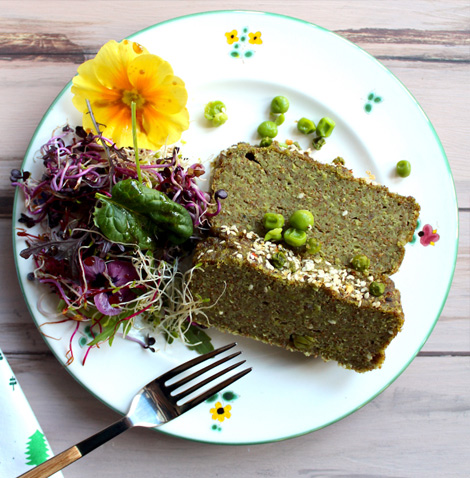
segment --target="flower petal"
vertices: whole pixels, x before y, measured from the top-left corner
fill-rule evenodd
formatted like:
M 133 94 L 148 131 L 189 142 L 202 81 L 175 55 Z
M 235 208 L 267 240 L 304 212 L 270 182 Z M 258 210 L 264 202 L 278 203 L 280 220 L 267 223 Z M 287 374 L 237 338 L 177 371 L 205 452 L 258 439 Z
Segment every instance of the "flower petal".
M 131 121 L 131 112 L 129 107 L 119 101 L 113 104 L 109 104 L 98 102 L 92 103 L 92 108 L 96 121 L 101 125 L 101 131 L 104 137 L 112 138 L 118 147 L 129 147 L 133 145 Z M 89 114 L 83 114 L 83 127 L 87 130 L 95 130 Z
M 73 100 L 72 98 L 73 103 L 78 110 L 84 113 L 87 111 L 86 98 L 92 103 L 96 101 L 105 102 L 110 102 L 118 100 L 120 96 L 119 92 L 116 90 L 110 90 L 102 85 L 96 76 L 93 59 L 81 64 L 78 70 L 78 75 L 73 78 L 73 85 L 71 90 L 74 95 Z
M 163 113 L 170 114 L 174 114 L 179 112 L 185 107 L 188 97 L 184 82 L 179 78 L 173 75 L 173 71 L 169 63 L 154 55 L 144 55 L 133 60 L 128 69 L 129 79 L 136 91 L 148 102 L 152 104 L 155 108 Z
M 102 85 L 110 89 L 116 89 L 121 90 L 132 89 L 131 83 L 129 82 L 127 70 L 131 61 L 141 54 L 148 53 L 147 50 L 139 45 L 138 49 L 134 48 L 135 43 L 124 39 L 121 43 L 111 40 L 104 45 L 99 51 L 94 60 L 94 67 L 96 76 Z
M 120 314 L 123 310 L 118 307 L 112 307 L 109 301 L 108 295 L 103 292 L 94 296 L 94 302 L 97 309 L 103 314 L 108 316 L 112 316 Z
M 157 110 L 153 105 L 145 105 L 143 109 L 142 118 L 142 126 L 148 137 L 148 141 L 160 148 L 163 144 L 172 144 L 180 139 L 182 130 L 183 131 L 189 128 L 189 113 L 185 107 L 180 113 L 172 115 L 166 115 Z
M 150 54 L 145 54 L 135 58 L 130 62 L 127 69 L 129 78 L 132 84 L 137 90 L 142 91 L 148 88 L 149 85 L 159 85 L 165 78 L 174 74 L 172 67 L 169 63 L 156 55 Z
M 106 271 L 106 265 L 105 261 L 101 258 L 97 256 L 93 256 L 86 259 L 83 263 L 83 267 L 85 275 L 86 280 L 91 282 L 95 281 L 98 276 L 102 274 Z
M 130 262 L 126 261 L 118 260 L 108 262 L 107 267 L 108 273 L 112 280 L 115 286 L 122 286 L 139 278 L 136 270 L 134 266 Z

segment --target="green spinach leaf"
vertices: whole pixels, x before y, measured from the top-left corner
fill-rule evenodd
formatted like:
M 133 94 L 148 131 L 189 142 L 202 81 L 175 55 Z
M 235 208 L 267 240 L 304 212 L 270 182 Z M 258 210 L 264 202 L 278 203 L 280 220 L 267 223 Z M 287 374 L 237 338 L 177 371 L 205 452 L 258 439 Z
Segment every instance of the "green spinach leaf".
M 191 216 L 184 207 L 170 200 L 165 194 L 144 185 L 133 179 L 127 179 L 117 183 L 113 188 L 111 198 L 103 195 L 97 195 L 101 201 L 101 206 L 96 207 L 94 213 L 95 224 L 99 227 L 108 239 L 118 242 L 133 243 L 144 249 L 153 248 L 156 237 L 169 240 L 174 244 L 180 244 L 186 241 L 193 232 L 193 224 Z
M 120 205 L 115 203 L 112 199 L 100 194 L 98 196 L 101 201 L 101 205 L 96 207 L 94 213 L 94 223 L 110 241 L 128 244 L 134 244 L 143 250 L 155 248 L 155 239 L 157 231 L 155 226 L 149 218 L 126 209 Z
M 204 354 L 214 350 L 214 346 L 211 342 L 211 338 L 200 328 L 193 325 L 189 325 L 191 326 L 185 331 L 185 338 L 190 342 L 187 346 L 190 350 L 194 350 L 200 354 Z

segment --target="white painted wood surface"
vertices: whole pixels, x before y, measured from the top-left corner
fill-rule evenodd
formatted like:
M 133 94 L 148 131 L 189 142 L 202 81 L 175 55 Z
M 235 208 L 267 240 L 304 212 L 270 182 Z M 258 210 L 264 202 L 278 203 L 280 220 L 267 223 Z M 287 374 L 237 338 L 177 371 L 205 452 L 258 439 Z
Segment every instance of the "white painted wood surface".
M 119 39 L 147 26 L 173 17 L 201 11 L 228 9 L 255 9 L 290 15 L 315 23 L 344 35 L 377 57 L 408 87 L 427 113 L 443 143 L 454 175 L 460 209 L 460 248 L 454 283 L 438 324 L 422 351 L 405 372 L 382 394 L 353 415 L 323 430 L 283 442 L 254 446 L 224 447 L 190 442 L 139 429 L 128 432 L 65 470 L 65 478 L 82 477 L 196 476 L 213 477 L 469 477 L 470 463 L 470 98 L 470 7 L 468 0 L 367 1 L 363 0 L 297 1 L 214 1 L 210 0 L 142 1 L 102 1 L 0 0 L 0 180 L 0 281 L 1 287 L 0 344 L 24 390 L 55 452 L 59 452 L 115 420 L 115 414 L 80 387 L 52 356 L 31 320 L 16 280 L 11 243 L 11 209 L 13 194 L 8 179 L 10 168 L 19 167 L 31 135 L 51 101 L 74 74 L 79 63 L 95 54 L 98 48 L 110 38 Z M 298 410 L 285 409 L 285 413 L 303 413 Z

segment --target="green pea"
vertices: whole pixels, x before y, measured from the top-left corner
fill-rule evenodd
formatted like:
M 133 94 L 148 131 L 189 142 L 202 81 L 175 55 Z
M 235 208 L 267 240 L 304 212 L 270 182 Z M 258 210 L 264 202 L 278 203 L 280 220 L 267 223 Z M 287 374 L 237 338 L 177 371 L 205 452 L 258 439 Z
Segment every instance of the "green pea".
M 275 122 L 276 125 L 279 126 L 283 124 L 285 120 L 285 115 L 283 114 L 279 114 L 276 119 Z
M 306 245 L 307 252 L 311 254 L 317 254 L 321 249 L 321 244 L 318 240 L 314 238 L 310 238 L 307 242 Z
M 302 231 L 306 231 L 310 227 L 314 226 L 314 217 L 310 211 L 304 210 L 296 210 L 290 217 L 289 222 L 292 227 L 298 230 Z
M 315 344 L 316 342 L 315 338 L 308 336 L 293 334 L 292 336 L 292 340 L 295 348 L 299 349 L 300 350 L 308 350 L 312 348 Z
M 280 114 L 285 113 L 288 111 L 289 107 L 289 100 L 284 96 L 277 96 L 272 100 L 271 105 L 271 112 L 275 114 Z
M 274 267 L 278 269 L 282 269 L 283 268 L 285 264 L 287 259 L 285 254 L 282 252 L 277 252 L 272 255 L 270 262 Z
M 319 122 L 316 131 L 317 135 L 321 137 L 329 137 L 335 127 L 335 121 L 328 117 L 323 117 Z
M 362 272 L 368 269 L 370 265 L 370 261 L 368 257 L 362 254 L 358 254 L 352 258 L 351 263 L 352 268 L 358 271 Z
M 397 163 L 396 168 L 397 174 L 401 177 L 407 177 L 410 175 L 411 171 L 411 166 L 410 162 L 405 160 L 402 160 Z
M 297 123 L 297 128 L 301 133 L 306 134 L 310 134 L 316 131 L 316 127 L 313 121 L 307 118 L 303 117 Z
M 268 137 L 269 138 L 273 138 L 278 135 L 278 131 L 276 123 L 272 121 L 264 121 L 258 126 L 258 130 L 257 130 L 260 137 L 264 138 Z
M 263 138 L 260 142 L 260 147 L 268 147 L 272 144 L 273 140 L 271 138 L 265 137 L 267 138 Z
M 317 137 L 312 140 L 312 145 L 315 150 L 320 150 L 322 147 L 326 142 L 324 138 L 322 137 Z
M 263 224 L 266 229 L 269 230 L 283 227 L 285 222 L 284 218 L 281 214 L 271 213 L 266 213 L 263 217 Z
M 213 126 L 219 126 L 223 124 L 227 121 L 228 117 L 225 111 L 225 104 L 220 100 L 210 102 L 205 106 L 204 113 L 205 118 L 212 123 Z
M 370 294 L 376 297 L 378 297 L 384 294 L 385 290 L 385 284 L 377 282 L 372 282 L 369 287 L 369 290 Z
M 307 238 L 305 231 L 294 229 L 296 228 L 288 228 L 284 233 L 284 240 L 287 244 L 292 246 L 295 247 L 299 247 L 303 246 L 306 242 Z
M 269 230 L 266 234 L 264 238 L 265 241 L 280 241 L 282 238 L 282 228 L 276 228 Z

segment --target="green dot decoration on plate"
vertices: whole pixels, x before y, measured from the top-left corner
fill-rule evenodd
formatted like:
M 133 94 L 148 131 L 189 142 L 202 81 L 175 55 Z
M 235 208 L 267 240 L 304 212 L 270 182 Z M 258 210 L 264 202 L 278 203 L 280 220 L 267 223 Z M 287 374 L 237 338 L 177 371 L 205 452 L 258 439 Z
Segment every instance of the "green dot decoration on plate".
M 366 104 L 364 105 L 364 109 L 367 113 L 371 113 L 373 109 L 374 104 L 378 104 L 382 102 L 383 98 L 380 96 L 378 96 L 374 93 L 370 93 L 368 96 L 367 100 L 368 100 Z

